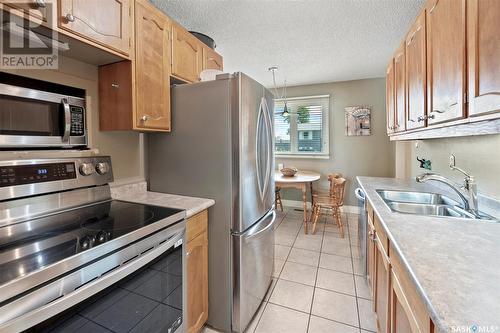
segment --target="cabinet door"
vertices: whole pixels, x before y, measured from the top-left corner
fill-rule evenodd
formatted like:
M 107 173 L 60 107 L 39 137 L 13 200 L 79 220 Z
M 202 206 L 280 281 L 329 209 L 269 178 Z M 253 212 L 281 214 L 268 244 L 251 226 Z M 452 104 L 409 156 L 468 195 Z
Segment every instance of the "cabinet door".
M 395 124 L 395 93 L 394 80 L 395 82 L 394 75 L 394 60 L 392 59 L 388 66 L 386 73 L 386 101 L 387 129 L 387 133 L 390 134 L 394 132 Z
M 5 1 L 5 3 L 0 4 L 0 8 L 4 10 L 3 6 L 6 6 L 5 10 L 13 9 L 19 11 L 19 15 L 23 15 L 23 17 L 43 24 L 51 23 L 50 21 L 52 16 L 51 9 L 56 5 L 55 0 L 27 0 L 25 1 Z
M 500 1 L 496 0 L 468 0 L 468 49 L 469 83 L 469 115 L 472 116 L 493 112 L 498 112 L 500 108 L 500 38 L 498 18 L 500 17 Z
M 171 24 L 168 18 L 145 1 L 136 1 L 135 11 L 136 27 L 136 93 L 136 102 L 135 127 L 138 129 L 170 130 L 171 121 L 170 98 L 170 28 Z
M 375 231 L 371 217 L 368 217 L 367 230 L 366 247 L 367 251 L 367 275 L 368 281 L 370 288 L 372 297 L 374 300 L 375 284 Z
M 202 328 L 208 317 L 208 242 L 207 233 L 206 231 L 187 243 L 187 325 L 187 333 L 193 333 L 197 332 Z
M 403 42 L 396 52 L 394 58 L 394 75 L 395 113 L 395 119 L 394 132 L 400 132 L 406 130 L 406 120 L 405 122 L 406 114 L 406 104 L 405 67 L 405 47 Z
M 172 75 L 189 82 L 195 82 L 199 81 L 199 74 L 201 71 L 202 49 L 201 42 L 199 41 L 186 30 L 177 24 L 173 24 L 172 51 Z
M 407 119 L 406 126 L 407 130 L 414 129 L 427 126 L 425 117 L 427 113 L 426 96 L 426 29 L 425 25 L 426 17 L 426 11 L 424 9 L 410 30 L 406 39 L 406 48 L 405 52 L 406 60 L 407 105 Z
M 59 0 L 59 26 L 63 29 L 87 39 L 124 54 L 129 55 L 131 51 L 131 38 L 132 20 L 130 0 Z
M 391 333 L 421 333 L 417 322 L 413 314 L 405 294 L 397 276 L 393 271 L 391 274 L 391 313 L 390 317 L 391 323 Z
M 390 266 L 388 257 L 383 248 L 380 238 L 376 234 L 375 263 L 375 310 L 377 318 L 377 327 L 379 333 L 389 333 L 389 313 L 390 305 L 389 301 L 390 293 L 389 286 L 390 288 Z
M 223 61 L 222 56 L 221 56 L 213 50 L 209 48 L 205 47 L 203 49 L 203 69 L 212 69 L 223 70 Z
M 427 77 L 428 123 L 433 124 L 463 118 L 465 114 L 465 10 L 465 0 L 433 0 L 428 3 L 427 18 Z

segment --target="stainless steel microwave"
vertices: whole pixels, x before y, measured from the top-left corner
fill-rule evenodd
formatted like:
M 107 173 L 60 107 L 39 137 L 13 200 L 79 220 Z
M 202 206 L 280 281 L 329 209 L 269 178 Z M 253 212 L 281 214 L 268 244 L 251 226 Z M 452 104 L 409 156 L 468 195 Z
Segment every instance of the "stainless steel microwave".
M 49 148 L 55 147 L 64 148 L 87 147 L 87 137 L 85 103 L 85 94 L 84 90 L 61 85 L 22 77 L 1 72 L 0 83 L 0 149 Z

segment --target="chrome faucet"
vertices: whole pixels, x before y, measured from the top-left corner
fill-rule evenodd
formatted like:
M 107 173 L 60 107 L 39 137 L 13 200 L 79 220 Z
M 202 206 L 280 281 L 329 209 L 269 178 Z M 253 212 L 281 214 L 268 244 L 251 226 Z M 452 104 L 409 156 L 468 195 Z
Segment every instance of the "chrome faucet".
M 455 166 L 455 158 L 452 154 L 450 157 L 450 163 L 449 165 L 451 169 L 461 172 L 465 176 L 464 181 L 464 185 L 461 187 L 457 186 L 453 181 L 443 176 L 437 174 L 429 173 L 425 173 L 420 175 L 416 177 L 416 181 L 422 183 L 431 180 L 437 181 L 445 184 L 449 186 L 456 192 L 463 202 L 464 206 L 464 209 L 468 211 L 476 216 L 479 216 L 478 210 L 477 195 L 477 185 L 473 177 L 466 172 L 460 168 Z

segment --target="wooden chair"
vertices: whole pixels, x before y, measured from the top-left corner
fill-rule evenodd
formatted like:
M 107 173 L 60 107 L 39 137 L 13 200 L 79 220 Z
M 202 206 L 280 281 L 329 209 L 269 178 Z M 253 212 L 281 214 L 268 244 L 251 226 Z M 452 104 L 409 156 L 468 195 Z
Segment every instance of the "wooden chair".
M 278 186 L 276 186 L 275 189 L 275 208 L 277 209 L 279 205 L 281 211 L 283 212 L 283 208 L 282 201 L 280 193 L 281 188 Z
M 312 210 L 312 215 L 313 227 L 312 234 L 315 234 L 317 221 L 321 213 L 321 209 L 331 209 L 334 220 L 338 226 L 340 231 L 341 237 L 344 238 L 344 233 L 340 210 L 343 205 L 345 192 L 346 181 L 347 180 L 335 174 L 328 175 L 328 180 L 330 184 L 329 193 L 321 193 L 317 192 L 313 194 L 314 202 Z

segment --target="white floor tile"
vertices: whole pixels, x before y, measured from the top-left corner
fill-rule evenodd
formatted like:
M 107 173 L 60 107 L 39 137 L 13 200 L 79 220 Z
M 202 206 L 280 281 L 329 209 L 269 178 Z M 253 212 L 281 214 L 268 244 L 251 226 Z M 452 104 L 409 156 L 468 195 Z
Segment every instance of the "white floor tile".
M 275 247 L 274 256 L 276 259 L 285 260 L 287 259 L 290 252 L 291 248 L 290 246 L 286 246 L 278 244 L 276 244 Z
M 317 268 L 316 267 L 300 264 L 287 261 L 281 273 L 280 278 L 295 282 L 304 284 L 312 286 L 315 284 Z
M 371 331 L 375 331 L 377 330 L 376 325 L 376 319 L 375 314 L 373 311 L 372 301 L 359 298 L 358 299 L 359 314 L 360 320 L 360 324 L 361 328 L 366 329 Z
M 355 297 L 321 289 L 316 288 L 315 291 L 312 310 L 312 314 L 315 315 L 333 320 L 350 325 L 358 327 L 358 316 L 357 312 L 356 299 Z
M 340 271 L 348 273 L 353 273 L 351 259 L 352 258 L 322 253 L 320 257 L 320 262 L 319 267 L 329 269 Z
M 309 325 L 308 333 L 359 333 L 359 329 L 354 327 L 345 325 L 340 323 L 329 320 L 315 316 L 311 316 L 310 320 Z
M 319 268 L 318 273 L 316 287 L 322 288 L 355 296 L 354 279 L 354 275 L 351 273 L 347 273 Z
M 355 275 L 356 292 L 358 297 L 364 298 L 367 299 L 371 299 L 371 293 L 366 278 L 362 276 Z
M 285 263 L 285 261 L 283 260 L 278 259 L 274 259 L 274 266 L 273 277 L 277 278 L 279 277 Z
M 292 248 L 290 253 L 288 257 L 288 261 L 312 266 L 316 267 L 318 266 L 320 253 L 318 252 L 302 249 L 294 247 L 295 248 Z
M 309 315 L 298 311 L 286 308 L 281 306 L 268 303 L 254 333 L 306 333 L 308 323 Z
M 268 302 L 284 306 L 297 310 L 309 313 L 311 309 L 311 304 L 313 295 L 314 287 L 301 284 L 285 280 L 279 279 Z

